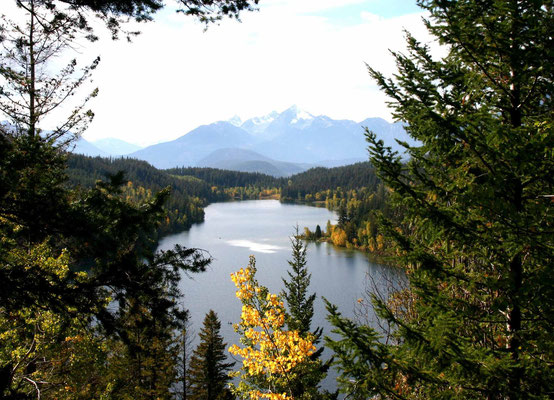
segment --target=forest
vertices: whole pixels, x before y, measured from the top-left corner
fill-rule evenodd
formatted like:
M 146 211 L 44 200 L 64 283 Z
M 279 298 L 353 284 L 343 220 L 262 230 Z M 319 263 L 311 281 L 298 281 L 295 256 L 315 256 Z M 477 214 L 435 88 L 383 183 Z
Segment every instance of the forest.
M 554 392 L 554 202 L 554 97 L 553 6 L 550 1 L 417 0 L 418 5 L 429 14 L 425 26 L 446 52 L 438 59 L 429 47 L 406 32 L 407 52 L 393 52 L 398 72 L 389 77 L 368 65 L 369 76 L 388 97 L 395 116 L 419 145 L 404 144 L 408 160 L 389 149 L 367 129 L 370 161 L 349 167 L 311 170 L 281 181 L 264 175 L 191 168 L 158 171 L 140 160 L 88 158 L 67 153 L 95 115 L 86 104 L 98 93 L 94 90 L 52 130 L 42 130 L 43 120 L 91 78 L 99 60 L 77 70 L 75 59 L 55 72 L 53 60 L 79 37 L 95 42 L 99 22 L 115 38 L 133 34 L 124 29 L 128 18 L 146 22 L 166 4 L 156 0 L 13 0 L 28 19 L 1 23 L 0 110 L 8 122 L 0 125 L 0 397 L 6 399 L 242 399 L 247 400 L 368 399 L 398 400 L 421 399 L 551 399 Z M 271 293 L 257 278 L 256 258 L 231 275 L 242 312 L 235 326 L 241 342 L 224 344 L 218 314 L 207 312 L 196 349 L 191 349 L 188 315 L 179 286 L 180 278 L 204 272 L 211 262 L 209 252 L 177 245 L 170 250 L 155 251 L 159 235 L 186 228 L 203 218 L 203 207 L 212 201 L 274 197 L 287 201 L 319 202 L 339 212 L 338 225 L 305 230 L 306 237 L 326 237 L 334 243 L 383 253 L 404 270 L 410 284 L 387 298 L 373 294 L 373 307 L 384 332 L 343 316 L 337 307 L 326 301 L 327 318 L 335 329 L 331 338 L 312 325 L 314 297 L 306 260 L 306 245 L 298 234 L 291 240 L 291 255 L 282 293 Z M 257 0 L 180 0 L 183 15 L 210 24 L 256 9 Z M 321 389 L 321 383 L 332 367 L 338 371 L 336 394 Z M 331 360 L 321 359 L 324 347 L 334 354 Z
M 189 228 L 194 223 L 203 221 L 204 215 L 203 208 L 210 202 L 225 200 L 226 196 L 217 194 L 206 182 L 196 179 L 178 179 L 154 168 L 146 162 L 132 159 L 108 159 L 71 154 L 67 162 L 68 187 L 79 187 L 87 190 L 95 187 L 97 181 L 102 181 L 121 173 L 124 185 L 120 186 L 120 197 L 126 201 L 139 205 L 147 203 L 153 199 L 154 195 L 162 190 L 170 190 L 170 195 L 163 205 L 165 217 L 157 229 L 159 235 L 177 232 Z
M 121 189 L 121 195 L 125 200 L 140 204 L 150 200 L 155 193 L 168 187 L 172 194 L 163 206 L 167 216 L 158 228 L 159 235 L 178 232 L 190 227 L 192 223 L 203 221 L 203 208 L 211 202 L 254 199 L 278 199 L 282 202 L 297 202 L 309 204 L 320 204 L 339 213 L 339 222 L 337 226 L 328 226 L 319 236 L 306 227 L 304 239 L 328 240 L 337 246 L 355 248 L 382 256 L 390 253 L 391 243 L 385 240 L 377 222 L 380 214 L 392 219 L 400 225 L 401 208 L 388 206 L 388 193 L 369 162 L 334 168 L 314 168 L 287 178 L 277 178 L 263 174 L 221 170 L 210 168 L 182 168 L 158 170 L 143 161 L 122 158 L 113 160 L 72 154 L 68 160 L 68 185 L 89 188 L 94 187 L 95 182 L 124 171 L 125 184 Z

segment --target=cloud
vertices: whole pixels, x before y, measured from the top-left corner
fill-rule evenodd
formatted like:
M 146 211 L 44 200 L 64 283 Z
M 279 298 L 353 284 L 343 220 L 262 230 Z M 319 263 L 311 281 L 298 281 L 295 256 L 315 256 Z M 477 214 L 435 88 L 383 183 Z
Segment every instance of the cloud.
M 104 41 L 88 46 L 80 58 L 89 59 L 99 53 L 103 59 L 93 78 L 100 89 L 100 94 L 91 104 L 96 117 L 85 137 L 93 140 L 111 136 L 143 145 L 175 139 L 200 125 L 231 117 L 236 114 L 244 118 L 284 109 L 296 103 L 313 114 L 325 114 L 335 118 L 346 118 L 360 121 L 373 115 L 391 119 L 385 98 L 368 76 L 365 63 L 389 75 L 396 69 L 388 49 L 401 50 L 405 49 L 404 28 L 425 42 L 430 39 L 421 22 L 421 13 L 385 18 L 369 12 L 359 12 L 354 23 L 339 24 L 319 11 L 344 9 L 348 5 L 357 11 L 374 0 L 266 0 L 258 12 L 243 14 L 241 23 L 229 20 L 205 30 L 203 25 L 167 10 L 158 15 L 156 22 L 141 25 L 142 34 L 131 43 Z
M 353 5 L 357 5 L 367 3 L 367 0 L 304 0 L 300 1 L 296 0 L 266 0 L 263 5 L 268 8 L 271 13 L 272 8 L 280 12 L 284 11 L 295 14 L 312 13 L 345 7 Z
M 361 14 L 361 18 L 365 21 L 369 23 L 382 23 L 384 20 L 384 18 L 376 14 L 375 14 L 368 12 L 362 12 Z

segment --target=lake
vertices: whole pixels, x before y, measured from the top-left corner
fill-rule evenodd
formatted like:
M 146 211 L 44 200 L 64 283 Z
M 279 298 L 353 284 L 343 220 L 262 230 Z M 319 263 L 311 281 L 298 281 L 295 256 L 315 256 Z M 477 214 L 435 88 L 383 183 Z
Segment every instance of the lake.
M 232 324 L 240 321 L 241 303 L 235 296 L 235 287 L 230 278 L 230 274 L 248 265 L 249 255 L 255 255 L 257 263 L 257 280 L 275 294 L 283 289 L 282 279 L 289 267 L 287 260 L 291 259 L 290 237 L 294 234 L 296 224 L 302 232 L 305 225 L 313 231 L 318 223 L 324 231 L 328 219 L 335 224 L 338 216 L 327 209 L 295 204 L 283 204 L 276 200 L 254 200 L 211 204 L 205 210 L 205 221 L 192 226 L 190 230 L 163 238 L 159 245 L 159 250 L 170 249 L 176 244 L 207 250 L 214 259 L 207 272 L 186 277 L 181 282 L 182 290 L 185 294 L 185 306 L 189 309 L 194 330 L 196 334 L 200 331 L 205 314 L 212 308 L 218 315 L 222 324 L 221 333 L 227 343 L 238 343 L 238 335 L 233 331 Z M 370 261 L 367 254 L 357 251 L 338 248 L 330 244 L 309 242 L 307 254 L 307 263 L 311 276 L 311 292 L 317 294 L 313 327 L 322 326 L 325 334 L 329 335 L 330 331 L 322 296 L 338 306 L 344 316 L 355 317 L 360 308 L 359 299 L 363 298 L 368 287 L 375 287 L 385 292 L 389 282 L 395 282 L 402 279 L 402 273 L 397 269 L 376 264 Z M 324 386 L 329 389 L 334 388 L 334 377 L 330 376 Z

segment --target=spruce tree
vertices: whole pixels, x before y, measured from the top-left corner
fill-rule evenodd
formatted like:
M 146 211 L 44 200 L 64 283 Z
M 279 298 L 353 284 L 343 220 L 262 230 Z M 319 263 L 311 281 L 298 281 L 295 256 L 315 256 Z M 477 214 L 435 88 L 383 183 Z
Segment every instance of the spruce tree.
M 188 373 L 190 385 L 191 395 L 188 397 L 193 400 L 220 400 L 229 398 L 230 393 L 226 386 L 230 379 L 228 373 L 235 363 L 226 363 L 226 344 L 220 334 L 221 324 L 215 312 L 211 309 L 206 315 L 204 320 L 203 327 L 199 335 L 201 342 L 194 351 L 190 361 L 190 368 Z
M 315 233 L 315 237 L 316 239 L 320 239 L 322 236 L 322 231 L 320 225 L 317 225 L 316 228 Z
M 288 261 L 291 270 L 287 271 L 289 280 L 282 279 L 285 287 L 281 294 L 287 306 L 286 324 L 289 330 L 296 331 L 304 338 L 310 338 L 315 345 L 321 340 L 322 328 L 312 329 L 311 325 L 314 313 L 314 302 L 316 298 L 316 293 L 309 294 L 308 289 L 310 284 L 311 276 L 308 272 L 306 255 L 307 247 L 300 237 L 296 226 L 296 234 L 291 239 L 292 259 Z M 292 394 L 299 399 L 313 399 L 332 398 L 330 393 L 319 393 L 319 384 L 325 377 L 330 365 L 322 362 L 320 358 L 324 348 L 320 348 L 310 356 L 310 362 L 297 367 L 291 380 Z
M 404 144 L 411 160 L 405 164 L 368 131 L 372 160 L 384 182 L 392 189 L 392 200 L 406 211 L 406 222 L 399 227 L 383 220 L 388 235 L 398 243 L 398 262 L 405 267 L 410 283 L 410 301 L 401 305 L 407 312 L 375 299 L 378 314 L 395 328 L 387 345 L 375 330 L 342 318 L 335 307 L 329 305 L 330 319 L 341 339 L 328 341 L 340 360 L 342 390 L 358 398 L 415 399 L 548 399 L 554 392 L 554 326 L 553 211 L 551 198 L 554 192 L 553 131 L 554 67 L 553 36 L 554 18 L 552 1 L 518 1 L 420 0 L 419 4 L 430 13 L 428 28 L 447 49 L 447 55 L 439 61 L 431 56 L 429 48 L 408 34 L 408 53 L 394 53 L 399 72 L 391 79 L 370 68 L 370 74 L 390 98 L 396 119 L 407 122 L 406 131 L 421 144 L 415 147 Z
M 289 280 L 282 279 L 285 287 L 282 294 L 288 308 L 287 325 L 289 329 L 298 331 L 301 335 L 305 335 L 311 331 L 311 324 L 314 312 L 314 302 L 316 297 L 316 293 L 308 294 L 308 288 L 310 284 L 311 274 L 308 273 L 306 255 L 307 249 L 298 232 L 298 227 L 296 227 L 296 235 L 291 238 L 292 258 L 288 263 L 291 268 L 287 273 Z

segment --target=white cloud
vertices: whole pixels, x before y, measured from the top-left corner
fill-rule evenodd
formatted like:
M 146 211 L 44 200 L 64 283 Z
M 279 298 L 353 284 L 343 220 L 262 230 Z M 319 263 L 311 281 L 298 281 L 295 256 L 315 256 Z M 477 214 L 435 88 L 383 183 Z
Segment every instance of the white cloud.
M 369 2 L 366 0 L 304 0 L 300 1 L 296 0 L 267 0 L 263 2 L 264 8 L 268 7 L 268 12 L 275 11 L 271 9 L 277 9 L 278 13 L 284 10 L 288 12 L 296 14 L 307 13 L 311 13 L 345 7 L 351 5 L 363 4 Z
M 361 14 L 361 18 L 365 21 L 369 23 L 379 23 L 383 22 L 384 18 L 378 15 L 368 12 L 362 12 Z
M 112 136 L 143 145 L 170 140 L 182 135 L 199 125 L 229 118 L 236 114 L 244 118 L 284 109 L 295 103 L 315 115 L 325 114 L 335 118 L 363 119 L 372 116 L 390 117 L 385 98 L 368 76 L 365 63 L 390 75 L 396 68 L 388 49 L 401 50 L 405 48 L 403 28 L 424 41 L 430 40 L 418 13 L 388 19 L 364 12 L 354 25 L 335 24 L 329 18 L 313 15 L 317 11 L 364 3 L 356 0 L 267 0 L 260 11 L 242 15 L 242 23 L 226 20 L 204 32 L 202 24 L 164 10 L 156 22 L 141 25 L 142 34 L 133 43 L 104 41 L 88 48 L 84 56 L 90 57 L 100 51 L 103 61 L 93 76 L 101 92 L 92 104 L 96 117 L 85 137 L 92 139 Z

